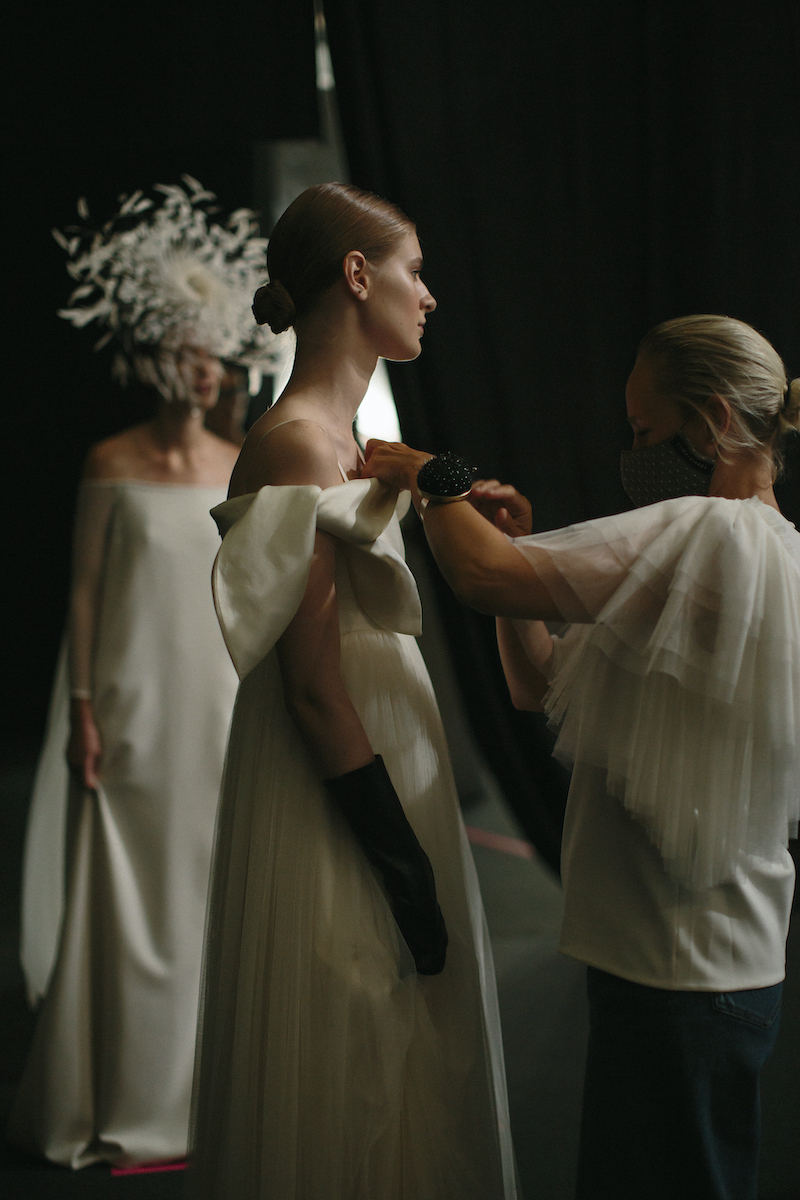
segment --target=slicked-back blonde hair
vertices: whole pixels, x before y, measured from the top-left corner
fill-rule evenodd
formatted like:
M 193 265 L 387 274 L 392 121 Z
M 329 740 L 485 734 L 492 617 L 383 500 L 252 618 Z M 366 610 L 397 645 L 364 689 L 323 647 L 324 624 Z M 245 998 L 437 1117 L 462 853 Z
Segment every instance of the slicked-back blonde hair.
M 783 362 L 771 344 L 751 326 L 734 318 L 716 315 L 696 315 L 669 320 L 651 330 L 641 342 L 638 355 L 650 364 L 658 393 L 679 403 L 689 415 L 695 411 L 703 417 L 718 445 L 720 455 L 727 461 L 744 455 L 761 457 L 775 478 L 783 464 L 779 443 L 786 432 L 800 429 L 800 379 L 788 382 Z M 708 401 L 714 395 L 726 398 L 731 407 L 731 423 L 725 434 L 721 435 L 708 410 Z

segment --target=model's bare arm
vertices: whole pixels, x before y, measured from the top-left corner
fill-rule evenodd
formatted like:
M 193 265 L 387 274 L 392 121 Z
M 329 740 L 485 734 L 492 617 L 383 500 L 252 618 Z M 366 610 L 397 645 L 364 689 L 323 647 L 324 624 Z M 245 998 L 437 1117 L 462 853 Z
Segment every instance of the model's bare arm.
M 114 491 L 112 487 L 92 486 L 88 481 L 103 479 L 94 449 L 88 456 L 82 487 L 79 492 L 73 538 L 69 623 L 70 734 L 66 754 L 70 769 L 83 787 L 96 788 L 99 782 L 102 753 L 102 739 L 95 720 L 93 691 L 94 681 L 93 664 L 99 599 L 105 562 L 107 534 L 114 504 Z
M 317 533 L 310 575 L 303 599 L 292 621 L 278 643 L 278 653 L 287 708 L 308 750 L 318 765 L 323 778 L 332 778 L 372 762 L 374 752 L 342 681 L 340 667 L 340 636 L 335 585 L 335 539 L 325 533 Z
M 340 667 L 340 637 L 335 580 L 336 540 L 328 534 L 317 532 L 310 573 L 303 600 L 277 646 L 286 706 L 323 779 L 335 777 L 371 762 L 375 754 L 343 684 Z M 234 484 L 249 491 L 267 485 L 275 486 L 313 484 L 326 488 L 343 482 L 334 450 L 324 431 L 310 421 L 293 421 L 274 430 L 251 447 L 242 470 L 234 474 Z

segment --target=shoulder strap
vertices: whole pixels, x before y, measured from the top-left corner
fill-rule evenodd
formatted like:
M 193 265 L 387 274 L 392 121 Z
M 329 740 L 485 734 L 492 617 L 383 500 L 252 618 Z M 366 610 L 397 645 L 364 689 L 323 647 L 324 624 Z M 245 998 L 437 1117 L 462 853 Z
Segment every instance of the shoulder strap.
M 301 419 L 306 420 L 305 418 L 294 418 L 277 423 L 263 433 L 255 449 L 257 451 L 264 439 L 278 428 L 288 424 L 295 423 Z M 344 482 L 349 482 L 349 478 L 337 456 L 337 465 Z M 333 446 L 329 430 L 315 422 L 309 422 L 321 429 Z

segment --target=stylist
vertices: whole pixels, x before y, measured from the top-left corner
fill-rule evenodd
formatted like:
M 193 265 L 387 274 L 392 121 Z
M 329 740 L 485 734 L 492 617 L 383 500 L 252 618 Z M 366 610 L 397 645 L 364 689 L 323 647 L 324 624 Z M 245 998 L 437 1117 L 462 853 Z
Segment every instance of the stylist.
M 555 754 L 573 765 L 562 852 L 565 909 L 560 949 L 588 966 L 590 1024 L 577 1188 L 578 1199 L 755 1200 L 760 1133 L 759 1076 L 777 1035 L 794 872 L 786 837 L 797 826 L 800 778 L 800 535 L 780 513 L 773 490 L 784 433 L 798 428 L 800 380 L 788 381 L 778 353 L 753 328 L 729 317 L 693 316 L 660 324 L 644 338 L 625 392 L 634 445 L 622 455 L 622 477 L 635 510 L 532 536 L 530 504 L 514 489 L 491 480 L 470 486 L 470 469 L 399 445 L 372 442 L 364 474 L 410 489 L 439 568 L 464 604 L 497 616 L 499 650 L 513 701 L 519 709 L 544 709 L 559 732 Z M 550 637 L 544 621 L 568 622 L 563 638 Z

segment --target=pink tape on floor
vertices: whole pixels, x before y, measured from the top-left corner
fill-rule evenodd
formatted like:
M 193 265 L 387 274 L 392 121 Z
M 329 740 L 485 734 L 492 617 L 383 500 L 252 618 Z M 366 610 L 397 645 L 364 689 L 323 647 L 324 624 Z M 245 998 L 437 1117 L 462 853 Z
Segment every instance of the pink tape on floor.
M 168 1160 L 145 1162 L 126 1167 L 112 1167 L 111 1176 L 122 1176 L 146 1173 L 185 1170 L 187 1165 L 185 1158 L 178 1160 Z
M 473 844 L 491 848 L 507 854 L 525 859 L 534 859 L 534 850 L 530 843 L 511 837 L 490 832 L 476 827 L 466 826 L 468 840 Z

